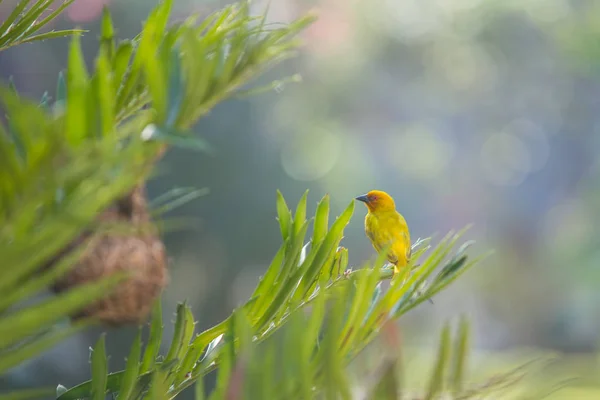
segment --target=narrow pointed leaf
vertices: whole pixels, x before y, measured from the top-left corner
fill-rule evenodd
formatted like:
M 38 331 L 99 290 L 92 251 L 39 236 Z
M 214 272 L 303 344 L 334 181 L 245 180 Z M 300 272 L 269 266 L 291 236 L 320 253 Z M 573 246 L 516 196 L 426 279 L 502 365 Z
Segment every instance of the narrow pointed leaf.
M 169 398 L 167 395 L 168 387 L 165 383 L 165 379 L 167 375 L 167 373 L 163 371 L 159 370 L 155 370 L 152 375 L 152 381 L 150 387 L 149 395 L 149 399 L 156 400 L 168 400 Z
M 176 320 L 171 344 L 168 352 L 164 362 L 168 362 L 176 358 L 179 352 L 180 348 L 184 345 L 183 340 L 186 328 L 189 321 L 186 320 L 186 303 L 179 303 L 177 306 Z M 193 324 L 193 321 L 190 322 Z
M 131 57 L 133 50 L 133 44 L 129 41 L 122 41 L 119 45 L 114 56 L 112 68 L 113 72 L 113 84 L 114 92 L 117 93 L 120 91 L 122 82 L 128 67 Z
M 291 213 L 287 205 L 283 196 L 279 190 L 277 192 L 277 203 L 276 201 L 278 219 L 283 240 L 286 240 L 290 234 L 290 229 L 292 221 Z
M 71 42 L 69 54 L 69 60 L 67 72 L 67 82 L 68 80 L 67 92 L 65 134 L 69 142 L 74 145 L 81 143 L 88 133 L 88 113 L 86 105 L 87 101 L 87 86 L 88 76 L 81 48 L 79 36 L 74 36 Z
M 324 238 L 327 232 L 328 227 L 329 211 L 329 195 L 325 195 L 318 204 L 316 212 L 315 217 L 313 232 L 313 244 L 320 243 Z
M 3 373 L 27 360 L 33 359 L 41 353 L 51 348 L 68 337 L 84 329 L 90 325 L 89 322 L 75 324 L 65 329 L 60 330 L 56 332 L 51 332 L 44 335 L 40 338 L 26 345 L 15 348 L 3 353 L 0 359 L 0 373 Z
M 257 299 L 250 308 L 249 315 L 259 317 L 261 315 L 255 315 L 257 311 L 263 309 L 269 300 L 273 296 L 272 287 L 281 268 L 284 257 L 287 240 L 279 249 L 272 261 L 265 274 L 260 280 L 253 294 Z
M 195 400 L 204 400 L 205 398 L 204 385 L 204 381 L 203 377 L 201 377 L 197 379 L 194 390 L 195 390 Z
M 307 202 L 308 190 L 304 192 L 304 193 L 300 199 L 297 206 L 293 221 L 294 231 L 295 234 L 298 234 L 302 226 L 306 220 L 306 206 Z
M 106 388 L 108 369 L 105 347 L 105 335 L 103 332 L 93 349 L 91 357 L 92 379 L 92 400 L 104 400 L 106 395 Z
M 162 126 L 156 130 L 152 137 L 152 140 L 170 145 L 176 147 L 210 154 L 215 152 L 214 148 L 206 141 L 204 139 L 185 134 L 167 126 Z
M 51 31 L 35 35 L 29 36 L 21 40 L 19 40 L 19 44 L 22 44 L 46 40 L 71 36 L 80 35 L 86 32 L 85 30 L 77 29 L 69 29 L 65 30 Z
M 115 285 L 125 277 L 121 274 L 116 274 L 97 282 L 86 284 L 77 287 L 60 296 L 37 305 L 21 310 L 17 313 L 7 315 L 0 319 L 0 348 L 4 349 L 14 344 L 20 340 L 43 329 L 53 323 L 76 311 L 98 299 L 106 296 Z
M 101 52 L 104 51 L 110 61 L 114 55 L 115 39 L 115 34 L 113 25 L 109 10 L 106 4 L 103 8 L 102 16 L 101 29 L 101 36 L 100 40 Z
M 446 323 L 441 333 L 436 362 L 431 376 L 429 380 L 429 387 L 424 400 L 431 400 L 433 399 L 444 390 L 446 369 L 447 370 L 450 353 L 450 328 Z
M 4 45 L 5 43 L 9 41 L 11 36 L 11 32 L 10 28 L 15 22 L 22 14 L 24 10 L 30 2 L 30 0 L 20 0 L 17 4 L 12 11 L 0 26 L 0 46 Z
M 453 355 L 453 360 L 450 379 L 452 389 L 455 395 L 458 395 L 462 393 L 466 367 L 468 359 L 468 353 L 470 346 L 470 328 L 467 319 L 463 317 L 460 321 L 458 333 L 455 341 Z
M 127 360 L 117 399 L 120 400 L 127 400 L 134 389 L 140 370 L 141 344 L 141 338 L 142 332 L 139 328 L 138 332 L 131 347 Z
M 162 318 L 162 307 L 160 299 L 158 299 L 152 311 L 150 334 L 149 340 L 145 350 L 142 362 L 140 369 L 141 373 L 146 373 L 152 369 L 156 361 L 161 344 L 163 327 Z
M 95 114 L 98 114 L 97 110 L 100 110 L 99 119 L 100 117 L 101 135 L 107 135 L 113 133 L 115 118 L 114 100 L 115 94 L 113 91 L 112 75 L 110 69 L 110 64 L 107 52 L 101 52 L 96 62 L 97 106 L 92 112 L 96 110 Z
M 56 102 L 60 102 L 64 104 L 66 101 L 67 92 L 66 88 L 66 84 L 64 75 L 62 71 L 60 71 L 58 75 L 56 93 Z
M 331 253 L 334 252 L 342 238 L 344 229 L 351 219 L 354 209 L 354 202 L 351 202 L 336 220 L 327 234 L 326 234 L 322 244 L 302 280 L 299 290 L 305 293 L 316 277 L 317 277 L 320 270 Z

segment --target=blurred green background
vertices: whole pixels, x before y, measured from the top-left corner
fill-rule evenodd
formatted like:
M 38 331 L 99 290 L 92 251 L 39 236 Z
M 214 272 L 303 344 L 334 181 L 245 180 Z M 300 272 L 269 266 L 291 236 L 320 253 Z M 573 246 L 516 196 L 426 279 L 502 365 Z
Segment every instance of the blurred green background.
M 495 249 L 495 254 L 435 299 L 435 305 L 425 304 L 400 321 L 407 346 L 434 346 L 442 321 L 463 312 L 472 317 L 476 349 L 498 351 L 531 348 L 560 352 L 581 361 L 569 363 L 568 372 L 600 385 L 595 359 L 600 323 L 600 250 L 598 237 L 600 209 L 600 4 L 594 1 L 542 0 L 519 1 L 435 0 L 276 0 L 269 5 L 269 22 L 285 22 L 315 7 L 320 19 L 301 37 L 305 44 L 302 54 L 262 78 L 262 83 L 300 72 L 302 84 L 280 84 L 271 92 L 223 103 L 193 129 L 216 148 L 214 156 L 172 149 L 159 166 L 160 175 L 148 184 L 151 199 L 176 186 L 209 187 L 210 193 L 170 213 L 168 217 L 184 218 L 194 226 L 164 235 L 172 262 L 170 284 L 163 297 L 168 322 L 177 302 L 188 299 L 202 330 L 220 321 L 248 296 L 280 244 L 275 215 L 275 190 L 280 189 L 288 200 L 296 200 L 309 188 L 309 213 L 324 194 L 329 192 L 336 215 L 355 196 L 374 188 L 390 192 L 408 221 L 414 239 L 474 224 L 469 236 L 476 240 L 475 252 Z M 0 54 L 0 73 L 3 79 L 12 75 L 18 91 L 39 98 L 46 89 L 53 94 L 58 72 L 66 66 L 67 39 L 14 47 Z M 33 363 L 24 365 L 0 381 L 2 388 L 61 383 L 68 387 L 88 378 L 88 348 L 97 336 L 98 330 L 68 340 Z M 77 0 L 53 28 L 81 27 L 90 31 L 82 39 L 89 63 L 95 53 L 102 5 L 110 6 L 120 38 L 134 37 L 155 2 L 138 0 Z M 354 266 L 375 255 L 363 232 L 364 207 L 358 207 L 344 240 Z M 112 371 L 122 367 L 134 330 L 123 329 L 109 333 L 107 346 Z M 193 12 L 207 14 L 227 3 L 215 0 L 176 0 L 174 17 L 181 20 Z M 0 3 L 0 21 L 14 6 L 15 0 Z M 267 7 L 266 1 L 253 1 L 252 6 L 257 14 Z

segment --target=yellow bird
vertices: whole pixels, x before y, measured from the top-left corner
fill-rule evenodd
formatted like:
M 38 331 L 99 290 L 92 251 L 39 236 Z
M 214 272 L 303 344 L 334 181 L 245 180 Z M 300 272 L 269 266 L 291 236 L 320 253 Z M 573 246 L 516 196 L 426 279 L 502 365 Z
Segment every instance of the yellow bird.
M 411 253 L 411 246 L 410 235 L 407 223 L 402 215 L 396 211 L 395 203 L 392 197 L 383 191 L 373 190 L 365 194 L 354 198 L 359 201 L 364 202 L 368 209 L 368 212 L 365 218 L 365 231 L 376 251 L 381 252 L 387 245 L 391 246 L 387 256 L 388 261 L 394 265 L 394 274 L 397 274 L 401 267 L 407 266 Z

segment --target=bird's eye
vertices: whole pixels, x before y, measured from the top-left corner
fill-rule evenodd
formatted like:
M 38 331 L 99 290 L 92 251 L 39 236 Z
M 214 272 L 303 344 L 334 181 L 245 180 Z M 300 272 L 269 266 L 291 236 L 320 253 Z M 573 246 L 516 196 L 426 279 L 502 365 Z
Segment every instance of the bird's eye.
M 378 196 L 374 195 L 373 195 L 371 196 L 370 197 L 370 201 L 376 201 L 378 200 Z

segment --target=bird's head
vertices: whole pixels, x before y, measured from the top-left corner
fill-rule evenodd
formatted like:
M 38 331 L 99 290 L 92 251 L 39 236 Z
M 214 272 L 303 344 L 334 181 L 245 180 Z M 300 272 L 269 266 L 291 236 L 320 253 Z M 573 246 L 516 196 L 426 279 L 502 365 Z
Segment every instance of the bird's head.
M 390 195 L 385 192 L 377 190 L 373 190 L 365 194 L 354 198 L 359 201 L 364 202 L 367 207 L 371 212 L 378 211 L 382 211 L 395 210 L 395 204 L 393 199 Z

